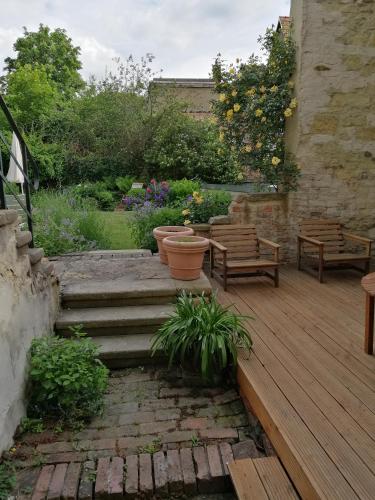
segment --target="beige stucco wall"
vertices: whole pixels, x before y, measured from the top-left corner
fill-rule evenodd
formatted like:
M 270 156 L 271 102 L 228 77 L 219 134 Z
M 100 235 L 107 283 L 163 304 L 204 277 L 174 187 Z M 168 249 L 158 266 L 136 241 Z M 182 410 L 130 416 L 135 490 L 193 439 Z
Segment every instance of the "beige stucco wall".
M 58 287 L 55 276 L 40 272 L 32 272 L 28 255 L 22 255 L 17 251 L 15 237 L 17 226 L 17 221 L 11 224 L 0 225 L 0 382 L 0 454 L 11 445 L 14 432 L 22 417 L 25 416 L 26 408 L 25 390 L 28 367 L 27 357 L 32 339 L 52 332 L 58 305 Z
M 289 151 L 295 154 L 302 173 L 298 192 L 289 195 L 291 240 L 297 228 L 298 221 L 303 217 L 339 217 L 346 226 L 355 232 L 375 238 L 375 0 L 292 0 L 291 13 L 294 25 L 293 35 L 297 43 L 297 70 L 294 78 L 296 95 L 299 103 L 295 116 L 287 123 L 287 144 Z

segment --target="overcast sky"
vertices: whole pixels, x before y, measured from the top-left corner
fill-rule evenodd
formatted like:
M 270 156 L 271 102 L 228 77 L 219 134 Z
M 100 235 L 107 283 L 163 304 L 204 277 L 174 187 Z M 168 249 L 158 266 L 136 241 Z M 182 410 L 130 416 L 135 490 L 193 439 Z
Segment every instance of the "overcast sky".
M 288 15 L 290 0 L 0 0 L 0 57 L 2 70 L 4 58 L 13 54 L 12 46 L 24 26 L 35 31 L 40 22 L 54 28 L 65 28 L 75 44 L 81 46 L 82 73 L 84 77 L 94 74 L 100 77 L 111 64 L 113 57 L 125 58 L 131 53 L 136 59 L 149 52 L 155 56 L 154 70 L 163 69 L 163 77 L 208 77 L 213 60 L 219 51 L 229 62 L 238 57 L 245 59 L 253 52 L 258 53 L 257 37 L 269 26 L 277 23 L 278 15 Z

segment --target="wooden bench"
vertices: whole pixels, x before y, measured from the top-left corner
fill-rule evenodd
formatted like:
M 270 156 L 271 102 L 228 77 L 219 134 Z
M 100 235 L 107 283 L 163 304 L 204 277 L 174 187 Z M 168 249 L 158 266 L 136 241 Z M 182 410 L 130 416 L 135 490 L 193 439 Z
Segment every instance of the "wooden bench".
M 223 281 L 224 290 L 227 290 L 227 279 L 231 277 L 242 277 L 266 275 L 274 281 L 275 287 L 279 284 L 279 245 L 268 240 L 258 237 L 255 225 L 215 225 L 211 227 L 210 236 L 210 269 L 211 275 Z M 273 259 L 261 258 L 260 253 L 260 246 L 268 247 L 272 251 Z
M 372 240 L 349 233 L 343 232 L 340 222 L 334 219 L 312 219 L 308 220 L 303 220 L 300 225 L 300 233 L 298 236 L 298 245 L 297 254 L 298 270 L 302 269 L 301 264 L 302 256 L 318 267 L 318 278 L 321 283 L 323 282 L 323 272 L 325 268 L 335 265 L 347 265 L 366 274 L 368 274 L 371 257 L 371 248 Z M 365 251 L 361 253 L 349 253 L 345 251 L 345 240 L 349 240 L 365 247 Z M 356 267 L 358 263 L 363 264 L 363 268 Z
M 277 457 L 263 457 L 265 458 L 245 459 L 237 460 L 228 464 L 230 475 L 239 500 L 287 500 L 299 498 L 294 488 Z
M 366 293 L 366 301 L 365 324 L 365 336 L 364 349 L 367 354 L 373 354 L 374 328 L 374 309 L 375 287 L 375 272 L 367 275 L 363 278 L 361 282 L 362 286 Z

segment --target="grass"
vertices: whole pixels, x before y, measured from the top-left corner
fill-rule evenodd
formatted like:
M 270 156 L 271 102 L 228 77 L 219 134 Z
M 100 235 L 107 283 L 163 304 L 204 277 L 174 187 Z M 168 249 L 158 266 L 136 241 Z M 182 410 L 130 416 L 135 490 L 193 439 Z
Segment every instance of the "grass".
M 128 220 L 133 215 L 129 212 L 107 212 L 101 211 L 99 214 L 103 221 L 109 240 L 107 248 L 112 250 L 131 249 L 137 248 L 131 236 L 130 226 Z

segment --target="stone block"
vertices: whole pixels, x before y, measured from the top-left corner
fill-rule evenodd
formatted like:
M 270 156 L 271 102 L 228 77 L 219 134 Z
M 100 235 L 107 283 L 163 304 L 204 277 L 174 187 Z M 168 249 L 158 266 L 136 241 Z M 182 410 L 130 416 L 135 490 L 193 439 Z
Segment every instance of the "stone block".
M 126 468 L 125 491 L 125 497 L 132 499 L 137 497 L 139 489 L 138 488 L 139 471 L 138 470 L 138 455 L 130 455 L 126 457 Z
M 110 468 L 110 458 L 108 457 L 98 459 L 96 474 L 95 489 L 95 499 L 102 499 L 107 498 L 109 492 L 108 490 L 109 486 Z
M 62 464 L 57 464 L 53 473 L 49 487 L 47 496 L 47 500 L 57 500 L 61 497 L 68 466 L 69 465 L 65 463 L 60 463 Z
M 73 462 L 68 464 L 68 466 L 63 487 L 61 496 L 62 500 L 75 500 L 77 497 L 79 482 L 81 470 L 81 463 L 75 463 Z
M 181 467 L 179 450 L 168 450 L 167 453 L 168 480 L 171 495 L 178 495 L 183 493 L 183 479 Z
M 191 496 L 197 494 L 197 485 L 194 466 L 192 448 L 180 448 L 180 456 L 182 473 L 184 486 L 184 491 L 187 496 Z
M 152 464 L 151 455 L 147 453 L 141 453 L 139 456 L 139 487 L 141 495 L 148 497 L 153 494 L 153 485 Z
M 210 477 L 208 461 L 206 451 L 204 447 L 194 447 L 193 450 L 193 457 L 196 473 L 197 484 L 199 493 L 210 493 Z
M 254 441 L 250 439 L 247 440 L 233 444 L 232 447 L 233 456 L 235 460 L 241 459 L 252 458 L 257 458 L 262 457 L 256 446 Z
M 32 500 L 45 500 L 49 487 L 55 468 L 53 465 L 45 465 L 41 470 L 40 474 L 36 483 L 32 497 Z
M 83 466 L 83 470 L 79 486 L 78 493 L 78 500 L 91 500 L 93 496 L 93 486 L 95 478 L 95 463 L 92 461 L 86 461 Z
M 113 498 L 123 499 L 124 475 L 124 462 L 123 458 L 116 456 L 112 458 L 110 471 L 109 486 L 109 493 L 112 499 Z
M 226 486 L 224 469 L 221 460 L 221 456 L 217 445 L 208 445 L 207 448 L 207 453 L 209 469 L 210 474 L 211 478 L 211 483 L 212 491 L 220 492 L 224 491 Z
M 154 480 L 155 489 L 155 493 L 157 496 L 166 497 L 168 494 L 168 470 L 166 458 L 163 451 L 158 452 L 154 453 L 152 458 L 153 462 Z

